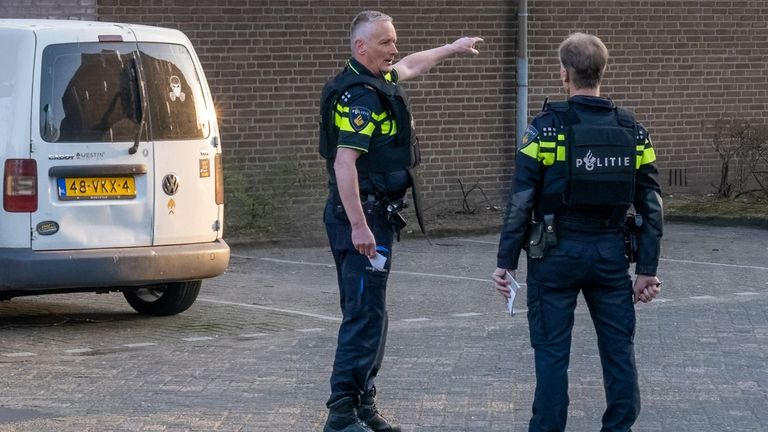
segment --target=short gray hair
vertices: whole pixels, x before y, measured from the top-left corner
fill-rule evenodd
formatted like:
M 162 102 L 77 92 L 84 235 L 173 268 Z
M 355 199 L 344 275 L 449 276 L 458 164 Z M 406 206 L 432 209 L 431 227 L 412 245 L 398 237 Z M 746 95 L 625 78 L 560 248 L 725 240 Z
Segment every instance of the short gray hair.
M 365 10 L 355 16 L 350 26 L 350 47 L 354 52 L 354 45 L 356 40 L 360 38 L 367 24 L 382 21 L 392 22 L 393 21 L 392 17 L 381 12 L 370 10 Z

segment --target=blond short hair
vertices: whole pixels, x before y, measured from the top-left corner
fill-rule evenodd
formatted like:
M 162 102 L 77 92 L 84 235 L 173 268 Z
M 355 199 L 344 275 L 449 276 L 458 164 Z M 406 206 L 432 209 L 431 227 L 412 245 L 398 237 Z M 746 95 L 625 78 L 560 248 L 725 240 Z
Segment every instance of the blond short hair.
M 598 37 L 584 33 L 578 32 L 572 34 L 559 45 L 559 56 L 561 64 L 568 72 L 573 85 L 577 88 L 597 88 L 600 84 L 604 72 L 607 66 L 608 56 L 608 51 L 606 47 Z

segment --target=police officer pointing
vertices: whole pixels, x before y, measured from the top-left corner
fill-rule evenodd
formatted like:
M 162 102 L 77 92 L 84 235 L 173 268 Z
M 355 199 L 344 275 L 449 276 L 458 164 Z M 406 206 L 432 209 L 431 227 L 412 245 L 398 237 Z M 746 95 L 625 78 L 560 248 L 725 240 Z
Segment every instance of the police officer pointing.
M 514 278 L 521 249 L 527 250 L 527 301 L 531 344 L 535 351 L 536 387 L 529 431 L 565 431 L 569 400 L 567 377 L 574 312 L 579 292 L 583 294 L 596 330 L 607 402 L 601 432 L 629 431 L 640 411 L 640 399 L 633 345 L 635 326 L 634 302 L 650 302 L 660 293 L 660 283 L 656 273 L 659 258 L 663 214 L 654 152 L 649 135 L 629 111 L 616 107 L 610 99 L 600 97 L 600 83 L 607 64 L 608 52 L 599 37 L 576 32 L 562 42 L 559 49 L 561 82 L 570 95 L 568 101 L 548 103 L 527 129 L 517 154 L 513 189 L 500 239 L 496 269 L 491 276 L 496 287 L 505 298 L 510 296 L 509 280 L 505 276 L 507 270 Z M 628 272 L 630 258 L 636 259 L 634 286 Z M 636 216 L 627 219 L 627 211 L 632 208 Z
M 404 206 L 405 192 L 414 185 L 411 169 L 418 163 L 418 148 L 407 99 L 398 82 L 417 77 L 444 59 L 454 55 L 478 55 L 475 45 L 483 39 L 466 37 L 446 45 L 409 55 L 397 62 L 396 34 L 391 17 L 376 11 L 363 11 L 354 18 L 350 30 L 351 58 L 342 72 L 325 86 L 321 100 L 320 154 L 327 159 L 329 195 L 324 214 L 324 220 L 337 271 L 343 319 L 339 330 L 338 341 L 331 379 L 331 395 L 326 405 L 330 409 L 324 432 L 400 431 L 399 427 L 390 425 L 379 413 L 375 404 L 376 389 L 374 383 L 383 359 L 387 330 L 386 285 L 392 260 L 392 246 L 394 235 L 404 224 L 399 212 Z

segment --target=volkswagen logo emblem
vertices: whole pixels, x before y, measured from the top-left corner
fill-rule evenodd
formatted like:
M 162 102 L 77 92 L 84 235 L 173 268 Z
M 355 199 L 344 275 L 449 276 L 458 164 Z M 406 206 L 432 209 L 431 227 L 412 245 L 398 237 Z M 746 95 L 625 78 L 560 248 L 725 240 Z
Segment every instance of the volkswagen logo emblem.
M 171 196 L 176 194 L 178 190 L 179 186 L 178 178 L 173 174 L 168 174 L 163 178 L 162 185 L 163 190 L 167 195 Z

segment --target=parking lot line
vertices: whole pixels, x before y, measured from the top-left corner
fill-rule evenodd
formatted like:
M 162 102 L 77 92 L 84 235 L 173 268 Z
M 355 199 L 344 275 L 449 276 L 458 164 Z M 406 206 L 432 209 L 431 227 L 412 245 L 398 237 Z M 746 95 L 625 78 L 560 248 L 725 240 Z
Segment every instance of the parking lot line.
M 660 261 L 664 261 L 680 263 L 691 264 L 695 264 L 711 266 L 718 266 L 738 268 L 752 269 L 763 270 L 768 270 L 768 267 L 758 266 L 744 265 L 721 263 L 685 260 L 666 258 L 660 258 Z
M 478 278 L 440 274 L 414 272 L 391 270 L 390 273 L 407 275 L 431 277 L 477 281 L 490 283 L 490 276 L 487 278 Z M 291 264 L 315 266 L 333 267 L 333 264 L 309 262 L 303 261 L 296 261 L 262 257 L 256 257 L 244 255 L 231 255 L 234 257 L 246 259 L 257 259 L 267 261 L 287 264 Z
M 198 298 L 198 301 L 236 306 L 257 309 L 273 311 L 306 316 L 326 320 L 340 322 L 342 318 L 318 314 L 286 309 L 276 308 L 265 306 L 242 303 L 210 299 L 211 298 Z

